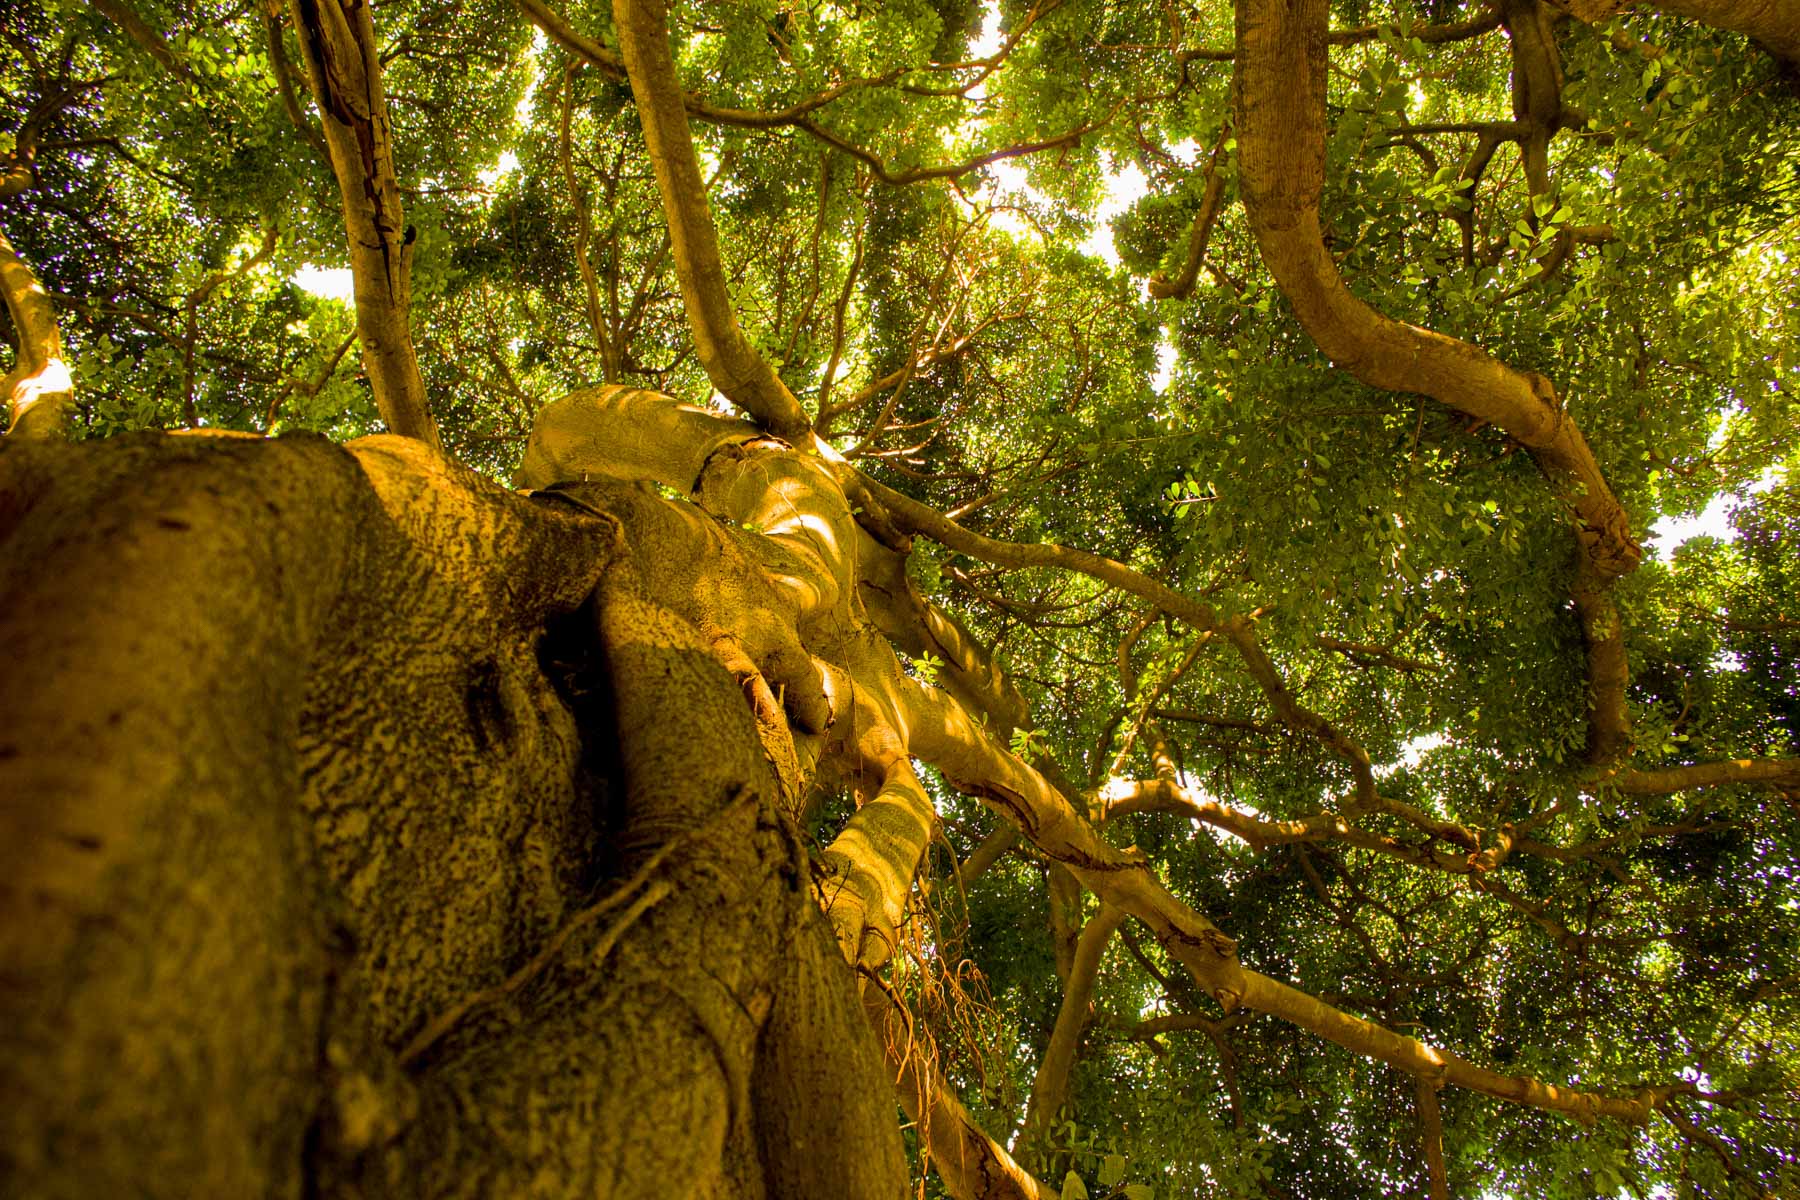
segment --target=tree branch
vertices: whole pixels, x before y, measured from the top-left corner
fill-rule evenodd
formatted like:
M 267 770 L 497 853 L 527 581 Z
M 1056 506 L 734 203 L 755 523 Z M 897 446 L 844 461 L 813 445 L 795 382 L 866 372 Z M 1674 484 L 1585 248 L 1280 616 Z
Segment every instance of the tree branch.
M 386 106 L 369 5 L 355 0 L 292 0 L 294 17 L 342 200 L 364 365 L 380 414 L 392 432 L 440 446 L 438 431 L 429 410 L 409 326 L 412 229 L 406 226 L 393 163 Z
M 1070 1076 L 1088 1016 L 1099 967 L 1106 945 L 1128 915 L 1121 909 L 1104 903 L 1081 930 L 1056 1021 L 1035 1076 L 1025 1119 L 1014 1146 L 1031 1147 L 1041 1142 L 1068 1101 Z
M 0 384 L 10 408 L 8 435 L 32 438 L 64 436 L 73 387 L 72 375 L 62 356 L 62 345 L 54 308 L 37 277 L 0 229 L 0 291 L 20 342 L 15 362 Z
M 1424 394 L 1502 429 L 1536 454 L 1578 517 L 1581 542 L 1603 580 L 1633 570 L 1643 554 L 1580 429 L 1564 414 L 1552 383 L 1539 374 L 1518 371 L 1471 344 L 1382 316 L 1349 291 L 1324 245 L 1318 209 L 1324 180 L 1326 44 L 1324 0 L 1299 0 L 1290 7 L 1271 0 L 1239 0 L 1239 44 L 1243 49 L 1238 96 L 1241 180 L 1246 211 L 1264 259 L 1303 326 L 1333 363 L 1373 387 Z
M 178 57 L 159 33 L 122 0 L 93 0 L 96 9 L 118 26 L 165 70 L 183 82 L 197 84 L 198 80 L 184 62 Z
M 1746 758 L 1722 760 L 1670 768 L 1621 771 L 1601 777 L 1600 782 L 1632 795 L 1662 795 L 1690 789 L 1735 784 L 1762 786 L 1788 791 L 1800 790 L 1800 758 Z
M 666 5 L 663 0 L 614 0 L 615 25 L 669 226 L 677 273 L 698 356 L 715 387 L 772 433 L 798 446 L 810 441 L 811 422 L 791 392 L 743 334 L 734 313 L 668 37 Z

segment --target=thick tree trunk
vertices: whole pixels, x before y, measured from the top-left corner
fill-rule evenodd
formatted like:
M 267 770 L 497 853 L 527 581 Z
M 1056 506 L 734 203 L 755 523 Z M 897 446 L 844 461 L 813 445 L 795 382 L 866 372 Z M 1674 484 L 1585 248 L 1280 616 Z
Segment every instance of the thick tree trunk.
M 9 669 L 0 704 L 0 962 L 0 1190 L 17 1195 L 899 1196 L 906 1185 L 891 1094 L 850 975 L 821 916 L 785 793 L 742 692 L 688 618 L 672 609 L 640 524 L 683 508 L 613 484 L 534 503 L 492 487 L 407 438 L 373 438 L 342 451 L 320 440 L 142 436 L 102 446 L 8 443 L 0 448 L 0 649 Z

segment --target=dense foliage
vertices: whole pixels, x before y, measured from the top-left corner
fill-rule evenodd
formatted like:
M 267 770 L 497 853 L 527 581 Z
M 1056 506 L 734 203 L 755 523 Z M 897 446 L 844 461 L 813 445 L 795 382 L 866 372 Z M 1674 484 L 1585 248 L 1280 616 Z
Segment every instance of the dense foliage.
M 1472 342 L 1552 381 L 1640 538 L 1703 510 L 1730 516 L 1706 537 L 1666 537 L 1612 587 L 1629 666 L 1627 752 L 1595 756 L 1567 499 L 1514 437 L 1418 395 L 1368 387 L 1321 355 L 1267 271 L 1239 200 L 1229 6 L 1192 3 L 738 0 L 678 6 L 672 26 L 739 321 L 836 447 L 873 476 L 996 539 L 1093 548 L 1255 627 L 1297 704 L 1366 752 L 1388 807 L 1286 843 L 1256 846 L 1178 811 L 1140 812 L 1107 822 L 1106 837 L 1144 850 L 1173 890 L 1238 940 L 1245 963 L 1342 1008 L 1511 1074 L 1611 1094 L 1678 1089 L 1647 1125 L 1587 1124 L 1448 1087 L 1434 1103 L 1404 1075 L 1272 1019 L 1223 1012 L 1129 926 L 1105 953 L 1066 1115 L 1026 1159 L 1090 1195 L 1355 1197 L 1423 1193 L 1427 1144 L 1441 1137 L 1451 1195 L 1751 1196 L 1800 1193 L 1800 774 L 1773 766 L 1800 753 L 1800 497 L 1792 477 L 1800 418 L 1800 108 L 1789 63 L 1743 36 L 1644 8 L 1587 22 L 1541 4 L 1392 3 L 1334 3 L 1323 220 L 1326 245 L 1355 294 L 1387 316 Z M 308 289 L 344 259 L 341 216 L 288 13 L 250 0 L 0 2 L 0 147 L 32 180 L 0 201 L 0 227 L 55 300 L 83 436 L 186 426 L 353 437 L 379 428 L 344 298 Z M 701 400 L 713 390 L 692 349 L 662 212 L 629 87 L 500 0 L 388 0 L 374 8 L 406 216 L 414 231 L 412 330 L 445 449 L 480 471 L 508 478 L 538 408 L 579 385 L 622 380 Z M 1014 750 L 1056 763 L 1100 815 L 1127 781 L 1159 777 L 1252 818 L 1294 820 L 1347 807 L 1354 760 L 1279 709 L 1233 648 L 1081 573 L 1001 568 L 919 541 L 912 578 L 998 652 L 1031 705 Z M 997 1138 L 1017 1127 L 1085 913 L 1046 859 L 1021 846 L 961 885 L 955 869 L 995 828 L 979 805 L 933 783 L 948 832 L 899 980 L 935 1030 L 942 1062 Z M 1511 23 L 1546 22 L 1563 105 L 1540 165 L 1529 161 Z M 606 45 L 609 8 L 582 0 L 550 17 Z M 1678 769 L 1768 759 L 1761 777 Z

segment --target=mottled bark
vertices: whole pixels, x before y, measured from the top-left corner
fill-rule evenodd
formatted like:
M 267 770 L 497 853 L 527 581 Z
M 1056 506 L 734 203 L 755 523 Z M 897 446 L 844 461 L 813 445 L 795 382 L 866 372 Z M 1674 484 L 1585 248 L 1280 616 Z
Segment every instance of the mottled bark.
M 668 502 L 599 485 L 533 503 L 492 487 L 407 438 L 372 438 L 344 452 L 317 439 L 140 438 L 95 447 L 9 442 L 0 448 L 0 640 L 12 682 L 0 697 L 0 926 L 7 972 L 0 996 L 0 1174 L 10 1192 L 34 1195 L 506 1195 L 899 1197 L 906 1181 L 892 1108 L 849 972 L 833 945 L 753 707 L 684 608 L 682 581 L 633 548 L 665 534 L 640 525 Z

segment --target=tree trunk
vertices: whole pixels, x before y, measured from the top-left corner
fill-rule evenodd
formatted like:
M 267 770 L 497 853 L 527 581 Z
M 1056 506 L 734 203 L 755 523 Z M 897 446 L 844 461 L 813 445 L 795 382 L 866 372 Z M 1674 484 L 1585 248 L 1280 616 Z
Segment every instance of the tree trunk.
M 19 1195 L 900 1196 L 906 1184 L 891 1092 L 849 972 L 820 913 L 790 794 L 766 755 L 755 713 L 690 619 L 671 608 L 666 538 L 692 508 L 611 483 L 533 502 L 492 486 L 412 440 L 379 436 L 340 450 L 321 440 L 137 436 L 102 445 L 0 445 L 0 649 L 10 672 L 0 703 L 0 952 L 6 965 L 0 1074 L 0 1190 Z

